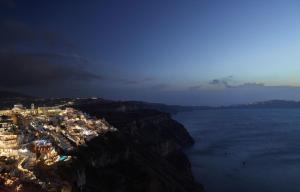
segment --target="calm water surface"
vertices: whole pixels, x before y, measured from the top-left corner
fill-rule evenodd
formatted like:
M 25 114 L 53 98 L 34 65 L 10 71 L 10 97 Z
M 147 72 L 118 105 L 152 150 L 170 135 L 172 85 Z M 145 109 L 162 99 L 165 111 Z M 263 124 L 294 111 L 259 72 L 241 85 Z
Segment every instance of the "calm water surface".
M 300 192 L 300 109 L 225 109 L 223 110 L 208 110 L 188 112 L 183 112 L 173 116 L 175 119 L 184 124 L 196 142 L 193 148 L 189 149 L 187 153 L 191 161 L 196 179 L 203 184 L 207 192 Z

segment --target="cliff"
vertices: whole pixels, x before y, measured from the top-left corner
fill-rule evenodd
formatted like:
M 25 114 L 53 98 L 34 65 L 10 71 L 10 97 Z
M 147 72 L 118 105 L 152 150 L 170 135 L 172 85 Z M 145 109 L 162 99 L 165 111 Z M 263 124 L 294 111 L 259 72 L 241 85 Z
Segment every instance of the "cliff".
M 234 108 L 243 109 L 251 109 L 262 108 L 266 109 L 271 108 L 300 108 L 300 103 L 299 101 L 295 101 L 279 100 L 271 100 L 267 101 L 255 102 L 247 104 L 234 105 L 222 107 L 222 108 L 229 109 L 236 109 Z
M 127 102 L 117 102 L 100 100 L 90 101 L 76 102 L 74 107 L 97 117 L 104 117 L 109 123 L 118 128 L 120 132 L 131 140 L 156 150 L 160 154 L 167 154 L 174 151 L 180 150 L 186 147 L 189 147 L 194 144 L 193 138 L 189 134 L 183 125 L 172 119 L 168 113 L 162 112 L 156 110 L 144 108 L 140 108 Z
M 116 135 L 109 135 L 109 139 L 104 142 L 102 137 L 92 141 L 87 149 L 80 150 L 85 162 L 89 162 L 85 168 L 87 177 L 87 188 L 91 189 L 97 185 L 104 187 L 108 191 L 147 191 L 151 192 L 168 191 L 181 191 L 183 192 L 202 191 L 201 185 L 197 184 L 192 175 L 190 163 L 182 150 L 192 145 L 194 141 L 183 126 L 171 118 L 169 114 L 150 109 L 138 108 L 127 103 L 118 102 L 102 101 L 77 102 L 74 107 L 95 116 L 104 117 L 109 123 L 118 128 L 120 134 Z
M 80 183 L 85 191 L 100 191 L 115 192 L 120 191 L 129 192 L 137 192 L 144 191 L 153 192 L 180 191 L 184 192 L 201 191 L 199 186 L 195 183 L 190 174 L 181 170 L 189 169 L 189 164 L 185 159 L 180 162 L 180 167 L 178 168 L 167 159 L 160 156 L 154 151 L 145 149 L 144 146 L 135 144 L 127 140 L 120 135 L 112 134 L 108 134 L 104 137 L 95 139 L 88 143 L 88 148 L 80 148 L 77 154 L 79 158 L 77 162 L 72 167 L 77 167 L 77 174 L 78 174 L 76 182 L 80 190 Z
M 172 119 L 168 113 L 158 111 L 150 107 L 146 106 L 137 105 L 131 102 L 117 102 L 98 99 L 48 99 L 22 98 L 22 103 L 28 104 L 34 102 L 39 105 L 60 105 L 66 103 L 73 103 L 68 105 L 99 118 L 105 118 L 106 121 L 118 129 L 118 131 L 105 133 L 91 140 L 71 153 L 72 154 L 65 154 L 74 157 L 69 163 L 59 163 L 51 167 L 43 166 L 37 166 L 33 171 L 37 177 L 52 184 L 53 188 L 46 188 L 38 185 L 34 185 L 30 182 L 21 183 L 23 187 L 21 191 L 52 191 L 77 192 L 81 191 L 92 192 L 96 191 L 109 192 L 199 192 L 203 191 L 202 186 L 195 181 L 192 174 L 190 162 L 182 151 L 187 147 L 190 147 L 194 142 L 192 138 L 186 130 L 184 126 Z M 0 107 L 6 108 L 8 104 L 0 102 Z M 19 100 L 12 99 L 11 102 Z

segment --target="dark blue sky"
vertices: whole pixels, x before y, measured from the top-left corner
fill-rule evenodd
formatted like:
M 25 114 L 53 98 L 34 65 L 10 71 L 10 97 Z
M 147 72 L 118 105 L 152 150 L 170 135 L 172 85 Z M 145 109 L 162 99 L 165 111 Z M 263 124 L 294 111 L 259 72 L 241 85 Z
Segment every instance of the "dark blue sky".
M 178 104 L 201 105 L 217 105 L 249 102 L 272 99 L 287 99 L 300 100 L 300 53 L 300 2 L 291 0 L 256 0 L 252 1 L 238 0 L 218 1 L 214 0 L 180 1 L 172 0 L 168 1 L 154 0 L 145 1 L 139 0 L 75 1 L 23 1 L 3 0 L 0 6 L 0 65 L 5 74 L 0 77 L 0 88 L 8 90 L 16 90 L 42 96 L 98 96 L 114 99 L 131 99 Z

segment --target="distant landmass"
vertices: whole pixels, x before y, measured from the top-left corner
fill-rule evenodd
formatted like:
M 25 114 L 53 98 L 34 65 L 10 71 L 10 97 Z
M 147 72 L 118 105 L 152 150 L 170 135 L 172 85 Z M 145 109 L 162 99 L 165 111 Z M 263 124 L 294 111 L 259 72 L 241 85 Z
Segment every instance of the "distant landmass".
M 213 107 L 207 106 L 190 106 L 174 105 L 170 105 L 159 103 L 155 103 L 136 101 L 126 101 L 125 103 L 129 104 L 136 107 L 136 108 L 153 109 L 158 110 L 163 112 L 172 113 L 176 113 L 186 111 L 200 110 L 204 110 L 213 109 Z
M 170 113 L 175 113 L 187 111 L 202 110 L 221 109 L 225 109 L 246 108 L 300 108 L 300 101 L 286 100 L 270 100 L 266 101 L 262 101 L 245 104 L 241 104 L 225 106 L 214 107 L 210 106 L 187 106 L 173 105 L 169 105 L 158 103 L 152 103 L 133 101 L 127 101 L 133 105 L 135 105 L 140 108 L 143 107 L 149 109 L 154 109 L 165 112 Z
M 257 102 L 246 104 L 234 105 L 223 107 L 221 108 L 300 108 L 300 101 L 296 101 L 278 100 L 271 100 L 267 101 Z
M 29 107 L 33 103 L 42 106 L 49 106 L 61 104 L 66 102 L 70 102 L 75 101 L 77 103 L 81 101 L 93 103 L 94 102 L 98 103 L 100 101 L 109 105 L 113 105 L 126 104 L 127 109 L 129 105 L 131 109 L 153 109 L 164 112 L 173 114 L 179 112 L 199 110 L 221 109 L 244 108 L 300 108 L 300 101 L 286 100 L 274 100 L 262 101 L 245 104 L 241 104 L 225 106 L 214 107 L 210 106 L 191 106 L 173 105 L 169 105 L 160 103 L 156 103 L 137 101 L 115 101 L 98 98 L 44 98 L 32 96 L 16 92 L 6 91 L 0 91 L 0 108 L 10 108 L 14 104 L 20 102 Z

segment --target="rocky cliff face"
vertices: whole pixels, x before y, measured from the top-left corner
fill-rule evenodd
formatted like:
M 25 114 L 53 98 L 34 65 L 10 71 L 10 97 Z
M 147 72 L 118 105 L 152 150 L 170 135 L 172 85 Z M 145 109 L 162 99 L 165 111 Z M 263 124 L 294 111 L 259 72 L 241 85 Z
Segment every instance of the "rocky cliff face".
M 129 192 L 138 192 L 142 191 L 153 192 L 180 191 L 184 192 L 201 191 L 200 187 L 195 183 L 192 177 L 187 170 L 189 170 L 189 163 L 184 159 L 176 159 L 181 162 L 177 162 L 178 168 L 175 161 L 174 163 L 166 158 L 163 158 L 153 151 L 145 149 L 144 146 L 140 146 L 130 142 L 118 135 L 110 134 L 104 137 L 95 139 L 89 143 L 87 148 L 80 148 L 77 164 L 73 164 L 81 170 L 76 180 L 77 186 L 81 186 L 84 191 L 100 191 L 115 192 L 120 191 Z M 179 156 L 175 155 L 176 158 Z
M 183 152 L 183 149 L 192 145 L 194 141 L 184 127 L 180 124 L 172 119 L 168 113 L 160 112 L 146 106 L 135 105 L 130 102 L 119 102 L 107 101 L 99 99 L 83 99 L 79 100 L 71 99 L 60 99 L 52 100 L 44 99 L 32 100 L 24 98 L 22 101 L 26 101 L 28 105 L 32 102 L 39 101 L 38 106 L 42 105 L 55 105 L 70 102 L 74 103 L 73 107 L 90 114 L 99 118 L 105 118 L 108 122 L 119 130 L 115 132 L 108 132 L 88 142 L 86 146 L 82 146 L 70 154 L 74 157 L 71 162 L 67 164 L 59 163 L 51 169 L 44 167 L 38 167 L 36 172 L 50 182 L 55 176 L 59 182 L 56 189 L 46 190 L 32 184 L 24 185 L 24 191 L 33 191 L 94 192 L 158 192 L 199 192 L 203 191 L 202 186 L 195 182 L 191 170 L 190 162 Z M 0 107 L 5 108 L 7 104 L 4 102 Z M 17 101 L 12 99 L 11 104 Z
M 193 140 L 184 127 L 180 124 L 172 119 L 169 114 L 150 109 L 141 109 L 131 106 L 127 103 L 101 102 L 92 101 L 94 102 L 87 102 L 77 103 L 75 107 L 86 112 L 99 117 L 103 117 L 111 124 L 119 129 L 119 134 L 112 133 L 101 138 L 97 138 L 88 144 L 89 147 L 80 149 L 81 158 L 80 163 L 85 171 L 86 178 L 85 191 L 146 191 L 153 192 L 166 191 L 183 192 L 202 191 L 202 187 L 194 181 L 189 162 L 182 150 L 186 147 L 193 145 Z

